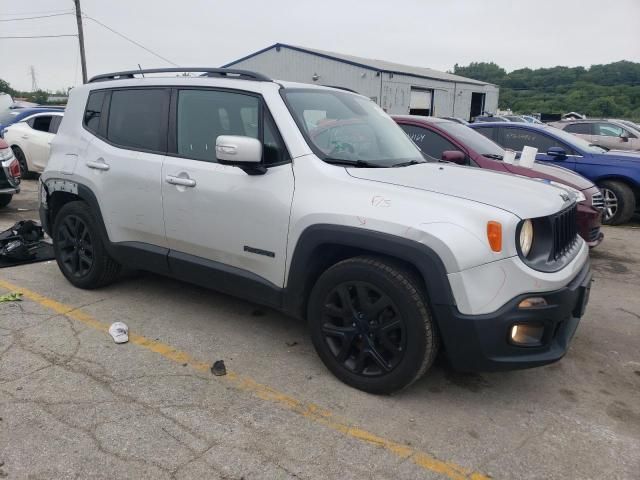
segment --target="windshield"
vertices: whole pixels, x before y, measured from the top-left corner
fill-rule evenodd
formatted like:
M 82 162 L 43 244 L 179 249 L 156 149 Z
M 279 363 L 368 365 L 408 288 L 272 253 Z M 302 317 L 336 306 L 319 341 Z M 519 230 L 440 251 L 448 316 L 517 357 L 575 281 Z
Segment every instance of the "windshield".
M 548 126 L 543 126 L 544 130 L 557 137 L 557 138 L 573 147 L 580 149 L 589 153 L 599 154 L 604 153 L 608 150 L 606 149 L 590 143 L 582 138 L 554 127 Z
M 504 156 L 505 150 L 497 144 L 480 133 L 467 126 L 461 124 L 450 122 L 440 122 L 437 126 L 466 146 L 484 156 L 495 158 Z
M 360 161 L 361 166 L 389 167 L 394 165 L 420 163 L 424 162 L 421 152 L 398 125 L 381 109 L 371 100 L 354 94 L 326 90 L 304 89 L 286 89 L 282 92 L 295 119 L 316 153 L 325 161 L 341 161 L 349 163 Z
M 14 111 L 10 110 L 0 114 L 0 124 L 7 124 L 13 122 L 16 116 L 21 112 L 17 111 Z

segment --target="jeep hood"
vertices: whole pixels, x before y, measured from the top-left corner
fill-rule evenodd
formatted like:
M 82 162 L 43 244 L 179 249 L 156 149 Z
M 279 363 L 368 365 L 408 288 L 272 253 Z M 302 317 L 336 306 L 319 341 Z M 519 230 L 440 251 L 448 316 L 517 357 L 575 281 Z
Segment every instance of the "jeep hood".
M 470 167 L 464 167 L 446 163 L 425 163 L 417 165 L 395 168 L 346 168 L 348 174 L 355 178 L 405 187 L 452 196 L 493 206 L 510 212 L 521 218 L 534 218 L 548 215 L 558 212 L 571 203 L 573 199 L 565 200 L 567 195 L 566 191 L 539 181 L 509 174 Z

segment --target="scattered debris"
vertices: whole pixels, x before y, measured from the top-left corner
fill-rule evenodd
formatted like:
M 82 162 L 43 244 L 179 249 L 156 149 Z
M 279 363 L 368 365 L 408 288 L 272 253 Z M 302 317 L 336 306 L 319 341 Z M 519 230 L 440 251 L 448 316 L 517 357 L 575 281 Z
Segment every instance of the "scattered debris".
M 11 293 L 0 296 L 0 303 L 7 302 L 18 301 L 22 301 L 22 297 L 21 299 L 22 293 L 20 292 L 11 292 Z
M 125 323 L 121 322 L 116 322 L 111 325 L 109 329 L 109 333 L 113 338 L 115 343 L 119 344 L 128 342 L 128 327 Z
M 52 245 L 44 241 L 44 233 L 42 227 L 36 222 L 29 220 L 24 220 L 16 223 L 8 229 L 0 233 L 0 267 L 4 267 L 17 265 L 39 261 L 45 261 L 54 258 L 54 254 Z
M 217 360 L 219 361 L 215 361 L 211 368 L 211 372 L 216 376 L 223 376 L 227 373 L 225 365 L 223 360 Z
M 292 347 L 298 345 L 298 342 L 296 341 L 292 341 L 290 342 L 286 342 L 286 344 L 288 347 Z

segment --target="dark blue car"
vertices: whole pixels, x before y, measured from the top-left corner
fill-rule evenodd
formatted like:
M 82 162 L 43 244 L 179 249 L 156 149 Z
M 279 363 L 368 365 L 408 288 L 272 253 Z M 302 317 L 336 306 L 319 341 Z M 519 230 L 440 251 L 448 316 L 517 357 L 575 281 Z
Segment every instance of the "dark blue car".
M 592 144 L 571 134 L 550 126 L 533 124 L 492 122 L 468 125 L 505 148 L 521 152 L 524 146 L 530 146 L 538 149 L 536 160 L 546 162 L 573 170 L 592 181 L 602 189 L 604 199 L 603 223 L 615 225 L 629 221 L 636 210 L 640 209 L 640 154 L 631 152 L 608 150 Z
M 26 108 L 19 108 L 6 110 L 0 113 L 0 138 L 2 138 L 4 129 L 13 124 L 21 121 L 34 114 L 43 112 L 58 111 L 64 110 L 64 107 L 30 107 Z

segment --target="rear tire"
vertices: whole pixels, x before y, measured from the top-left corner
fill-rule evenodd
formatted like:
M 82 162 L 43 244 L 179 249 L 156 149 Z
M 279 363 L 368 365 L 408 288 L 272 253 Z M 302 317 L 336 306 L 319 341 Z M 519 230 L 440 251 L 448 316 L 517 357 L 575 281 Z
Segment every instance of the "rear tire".
M 313 344 L 322 361 L 333 374 L 348 385 L 367 392 L 378 394 L 390 393 L 405 388 L 420 378 L 432 364 L 439 348 L 439 339 L 420 280 L 409 270 L 392 260 L 367 256 L 362 256 L 345 260 L 331 267 L 320 276 L 311 293 L 308 305 L 308 316 Z
M 0 194 L 0 208 L 3 208 L 7 206 L 11 202 L 13 195 L 11 194 Z
M 29 171 L 27 162 L 26 157 L 20 147 L 16 146 L 11 146 L 12 150 L 20 166 L 21 178 L 26 179 L 30 179 L 34 177 L 33 173 Z
M 81 201 L 74 201 L 64 205 L 57 214 L 53 226 L 52 235 L 56 260 L 61 271 L 70 283 L 79 288 L 86 289 L 95 289 L 112 283 L 119 275 L 121 267 L 108 253 L 101 238 L 99 229 L 94 216 L 87 204 Z
M 632 189 L 627 185 L 621 182 L 612 180 L 601 182 L 599 185 L 603 193 L 604 201 L 604 207 L 602 223 L 608 225 L 619 225 L 628 222 L 632 217 L 634 213 L 636 205 L 636 200 Z

